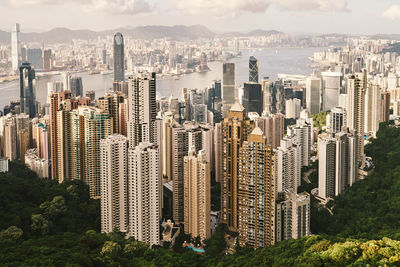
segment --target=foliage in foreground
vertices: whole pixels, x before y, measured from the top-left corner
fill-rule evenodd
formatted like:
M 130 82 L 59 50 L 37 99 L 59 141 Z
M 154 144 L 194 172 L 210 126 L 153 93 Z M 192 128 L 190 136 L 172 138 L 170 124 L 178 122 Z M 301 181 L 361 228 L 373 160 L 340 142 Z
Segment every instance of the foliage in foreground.
M 334 215 L 313 211 L 312 224 L 312 231 L 319 235 L 281 242 L 273 246 L 254 251 L 248 248 L 238 248 L 235 255 L 224 256 L 224 234 L 226 230 L 223 226 L 219 227 L 216 234 L 206 242 L 206 255 L 200 255 L 178 246 L 173 250 L 160 247 L 149 248 L 143 243 L 130 239 L 124 239 L 120 233 L 114 233 L 107 235 L 98 233 L 99 227 L 99 203 L 88 198 L 87 188 L 78 182 L 70 182 L 59 184 L 52 181 L 38 179 L 34 174 L 18 163 L 12 163 L 10 174 L 0 174 L 0 262 L 2 266 L 343 266 L 347 265 L 354 266 L 387 266 L 400 265 L 400 200 L 400 129 L 383 124 L 376 140 L 366 147 L 366 153 L 373 158 L 376 168 L 374 173 L 363 181 L 358 182 L 331 203 Z M 316 180 L 313 174 L 310 179 L 313 184 Z
M 332 216 L 324 210 L 319 213 L 313 214 L 312 221 L 312 232 L 320 234 L 338 235 L 345 238 L 350 237 L 361 238 L 378 239 L 386 236 L 396 239 L 400 238 L 399 230 L 400 228 L 400 128 L 391 127 L 387 124 L 382 124 L 375 140 L 365 148 L 365 153 L 372 158 L 376 167 L 373 173 L 365 179 L 356 183 L 342 194 L 335 198 L 333 202 L 328 204 L 333 206 L 332 210 L 334 215 Z

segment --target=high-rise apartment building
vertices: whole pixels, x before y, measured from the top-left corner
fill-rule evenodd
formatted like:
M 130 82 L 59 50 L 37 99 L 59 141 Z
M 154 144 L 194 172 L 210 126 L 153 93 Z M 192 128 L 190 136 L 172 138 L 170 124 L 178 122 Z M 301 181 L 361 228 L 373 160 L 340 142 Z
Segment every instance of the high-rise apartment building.
M 106 139 L 100 140 L 100 158 L 101 202 L 101 232 L 108 233 L 118 230 L 124 233 L 128 232 L 128 141 L 126 137 L 121 135 L 116 134 L 110 136 Z
M 214 134 L 214 150 L 215 170 L 215 181 L 219 183 L 221 179 L 222 181 L 223 173 L 223 155 L 222 146 L 223 141 L 222 132 L 222 125 L 221 123 L 217 123 L 216 125 L 215 123 Z
M 186 234 L 189 234 L 193 237 L 200 237 L 200 240 L 205 240 L 211 237 L 210 216 L 211 209 L 210 180 L 210 164 L 206 159 L 206 154 L 204 150 L 200 150 L 197 155 L 195 148 L 191 147 L 188 154 L 184 159 L 184 230 Z
M 20 26 L 17 22 L 16 24 L 13 28 L 11 34 L 11 40 L 12 60 L 12 67 L 13 71 L 18 71 L 19 68 L 21 64 L 21 53 L 20 34 Z
M 285 192 L 287 191 L 296 192 L 301 183 L 301 147 L 296 142 L 293 137 L 286 137 L 281 140 L 280 146 L 275 150 L 276 158 L 276 184 L 277 192 Z
M 380 106 L 380 122 L 385 122 L 389 121 L 390 111 L 390 92 L 386 91 L 381 93 Z
M 156 119 L 156 74 L 154 73 L 143 72 L 129 78 L 128 85 L 129 83 L 128 110 L 128 135 L 130 146 L 133 147 L 142 142 L 154 142 L 154 122 Z
M 290 99 L 286 100 L 286 104 L 285 117 L 287 118 L 296 119 L 300 117 L 301 105 L 301 101 L 300 99 L 292 98 L 294 99 Z
M 299 119 L 296 121 L 296 125 L 292 125 L 287 128 L 288 136 L 292 136 L 294 141 L 297 145 L 299 145 L 301 153 L 301 166 L 308 166 L 309 164 L 310 159 L 311 155 L 311 147 L 312 143 L 313 125 L 310 123 L 302 119 Z
M 372 83 L 368 83 L 365 94 L 365 107 L 364 132 L 376 136 L 376 132 L 378 131 L 379 127 L 381 108 L 381 91 L 379 85 Z
M 113 42 L 113 49 L 114 69 L 114 81 L 124 81 L 125 79 L 125 68 L 124 47 L 124 38 L 122 34 L 118 32 L 114 35 Z
M 347 126 L 347 117 L 345 108 L 341 107 L 336 107 L 331 109 L 330 118 L 330 131 L 333 133 L 337 133 L 342 131 L 342 128 Z
M 128 212 L 129 216 L 128 219 L 129 223 L 128 232 L 128 237 L 134 237 L 136 240 L 148 243 L 150 245 L 159 245 L 160 225 L 159 220 L 160 216 L 161 194 L 159 168 L 159 163 L 158 148 L 150 143 L 141 143 L 134 148 L 130 147 L 128 150 L 128 163 L 129 167 L 128 180 Z
M 357 138 L 358 160 L 360 165 L 364 163 L 364 149 L 365 109 L 365 95 L 367 88 L 367 75 L 366 71 L 352 75 L 348 78 L 347 99 L 347 125 L 350 130 L 355 132 Z
M 183 127 L 178 124 L 172 125 L 171 138 L 172 142 L 171 151 L 171 172 L 173 184 L 173 218 L 176 223 L 184 223 L 184 157 L 188 155 L 188 133 Z
M 235 102 L 235 64 L 233 63 L 224 63 L 223 66 L 223 78 L 222 93 L 223 113 L 223 117 L 226 117 L 230 108 Z
M 34 118 L 37 113 L 36 93 L 35 86 L 35 71 L 29 63 L 24 63 L 19 67 L 20 73 L 20 101 L 21 113 L 25 113 L 29 115 L 30 118 Z
M 250 56 L 249 61 L 249 82 L 259 83 L 258 82 L 259 70 L 258 65 L 258 61 L 254 56 Z
M 253 124 L 248 117 L 245 108 L 236 102 L 230 109 L 227 116 L 222 123 L 222 131 L 223 141 L 222 145 L 223 157 L 223 177 L 221 183 L 221 210 L 222 214 L 221 221 L 226 224 L 231 230 L 236 231 L 238 228 L 238 184 L 239 150 L 243 143 L 252 130 Z
M 119 114 L 120 105 L 124 102 L 124 94 L 121 92 L 113 92 L 111 93 L 107 93 L 103 96 L 105 97 L 100 97 L 97 101 L 97 107 L 109 113 L 109 115 L 112 120 L 112 132 L 115 133 L 119 133 L 120 131 L 119 121 L 120 117 Z
M 281 114 L 277 113 L 275 114 L 263 114 L 263 116 L 256 119 L 255 120 L 256 126 L 258 126 L 263 132 L 267 139 L 267 143 L 270 145 L 272 149 L 276 149 L 279 145 L 284 136 L 284 116 Z
M 280 193 L 278 197 L 278 202 L 276 208 L 276 242 L 284 240 L 293 239 L 297 239 L 311 234 L 310 229 L 310 193 L 305 192 L 298 194 L 294 192 L 286 192 L 284 193 Z
M 239 219 L 238 223 L 239 245 L 243 246 L 247 245 L 256 248 L 258 248 L 274 244 L 275 236 L 275 168 L 274 155 L 270 146 L 263 135 L 263 131 L 257 126 L 248 137 L 248 141 L 244 141 L 239 154 L 238 199 L 238 215 Z
M 318 190 L 318 196 L 323 199 L 327 199 L 332 198 L 340 194 L 348 187 L 358 180 L 357 144 L 356 139 L 353 135 L 347 132 L 340 132 L 334 135 L 330 134 L 320 136 L 318 140 L 319 173 Z
M 84 129 L 85 151 L 85 181 L 89 186 L 89 193 L 91 198 L 100 198 L 100 140 L 106 138 L 112 134 L 112 122 L 110 118 L 108 113 L 102 110 L 91 107 L 85 107 L 81 106 L 79 112 L 84 120 Z

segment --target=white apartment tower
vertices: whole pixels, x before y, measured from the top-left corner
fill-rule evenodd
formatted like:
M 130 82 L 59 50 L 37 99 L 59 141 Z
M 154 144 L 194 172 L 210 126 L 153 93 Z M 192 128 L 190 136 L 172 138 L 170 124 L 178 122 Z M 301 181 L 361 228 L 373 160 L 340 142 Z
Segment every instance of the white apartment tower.
M 150 244 L 150 246 L 159 244 L 159 233 L 160 201 L 159 162 L 158 147 L 144 141 L 134 148 L 129 148 L 128 153 L 128 162 L 129 166 L 128 175 L 128 201 L 129 205 L 128 209 L 129 219 L 128 237 L 133 237 L 137 240 Z
M 109 233 L 115 230 L 118 230 L 124 233 L 128 231 L 128 163 L 128 142 L 126 137 L 122 135 L 114 134 L 100 141 L 100 150 L 101 198 L 101 231 L 104 233 Z
M 312 127 L 311 123 L 309 123 L 302 119 L 298 119 L 296 122 L 296 125 L 289 126 L 287 130 L 288 136 L 292 136 L 295 143 L 300 146 L 301 154 L 301 167 L 310 165 L 309 164 L 309 160 L 311 156 L 312 131 Z
M 156 119 L 156 74 L 154 73 L 143 72 L 129 78 L 128 83 L 128 137 L 131 148 L 142 142 L 147 142 L 154 143 L 154 123 Z
M 364 132 L 372 134 L 372 136 L 376 136 L 377 131 L 379 130 L 381 99 L 381 91 L 379 85 L 375 84 L 369 83 L 366 90 L 365 99 L 365 113 L 364 128 Z
M 288 191 L 297 192 L 297 189 L 301 182 L 301 147 L 295 143 L 294 137 L 286 137 L 281 141 L 281 145 L 275 150 L 276 156 L 276 184 L 277 192 L 283 192 Z

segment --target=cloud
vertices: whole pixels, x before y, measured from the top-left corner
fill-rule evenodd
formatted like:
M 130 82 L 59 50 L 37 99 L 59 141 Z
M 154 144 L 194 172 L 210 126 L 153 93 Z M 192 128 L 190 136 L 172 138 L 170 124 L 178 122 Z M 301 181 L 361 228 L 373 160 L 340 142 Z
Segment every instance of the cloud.
M 392 20 L 400 20 L 400 5 L 393 5 L 383 13 L 383 15 L 384 17 Z
M 347 4 L 347 0 L 270 0 L 169 0 L 176 3 L 177 8 L 191 14 L 211 14 L 219 16 L 234 16 L 244 12 L 257 13 L 264 13 L 271 4 L 286 10 L 303 11 L 311 11 L 313 10 L 325 12 L 332 11 L 336 11 L 341 12 L 348 11 Z
M 81 5 L 86 12 L 102 12 L 116 14 L 129 14 L 148 13 L 154 10 L 154 6 L 150 0 L 70 0 L 67 2 L 64 0 L 7 0 L 10 5 L 16 6 L 20 6 L 51 5 L 70 3 Z

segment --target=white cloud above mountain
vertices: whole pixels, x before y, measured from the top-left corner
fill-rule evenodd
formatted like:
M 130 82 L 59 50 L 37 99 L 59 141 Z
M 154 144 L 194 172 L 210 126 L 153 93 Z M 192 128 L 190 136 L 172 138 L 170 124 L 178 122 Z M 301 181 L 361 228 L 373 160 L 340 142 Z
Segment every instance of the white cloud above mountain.
M 262 13 L 266 11 L 271 4 L 285 10 L 298 11 L 318 11 L 327 12 L 331 11 L 340 12 L 348 11 L 347 4 L 347 0 L 334 0 L 336 1 L 328 0 L 189 0 L 170 0 L 176 3 L 177 8 L 191 14 L 211 14 L 219 16 L 234 16 L 243 12 Z
M 71 0 L 67 2 L 63 0 L 4 0 L 9 4 L 15 6 L 26 6 L 49 5 L 53 5 L 71 3 L 81 5 L 86 12 L 102 12 L 114 14 L 128 14 L 147 13 L 153 11 L 154 6 L 151 0 Z M 0 4 L 5 1 L 0 0 Z
M 395 20 L 400 20 L 400 5 L 393 5 L 383 13 L 383 16 L 388 19 Z

